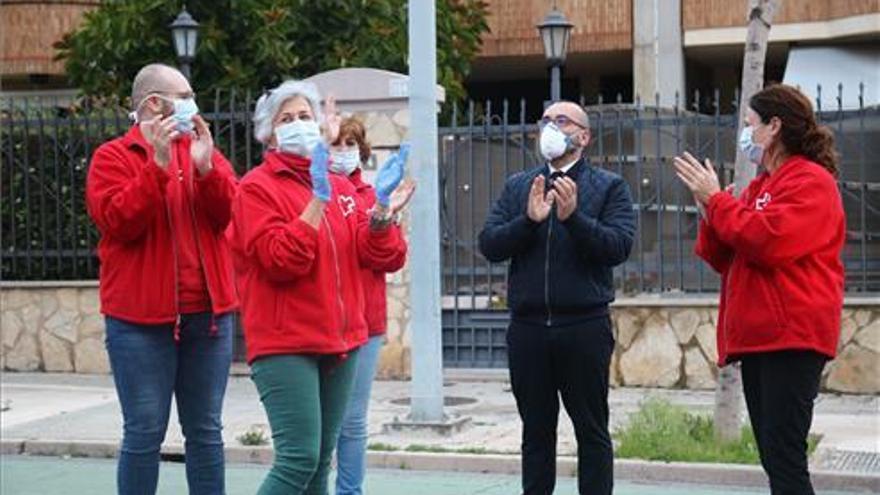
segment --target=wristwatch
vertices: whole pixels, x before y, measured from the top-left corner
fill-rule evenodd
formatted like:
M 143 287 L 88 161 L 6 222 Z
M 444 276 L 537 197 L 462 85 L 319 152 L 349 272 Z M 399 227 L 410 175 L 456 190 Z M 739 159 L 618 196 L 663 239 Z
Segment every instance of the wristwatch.
M 386 228 L 390 225 L 395 221 L 395 215 L 392 214 L 387 210 L 381 213 L 376 209 L 372 209 L 370 217 L 370 228 L 373 230 L 381 230 Z

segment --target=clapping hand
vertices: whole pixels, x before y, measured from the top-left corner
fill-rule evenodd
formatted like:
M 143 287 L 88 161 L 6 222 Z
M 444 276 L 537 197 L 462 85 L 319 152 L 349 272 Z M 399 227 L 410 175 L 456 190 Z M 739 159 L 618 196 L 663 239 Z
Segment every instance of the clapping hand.
M 530 190 L 528 199 L 527 214 L 532 221 L 539 223 L 544 221 L 549 215 L 555 199 L 555 191 L 549 191 L 545 196 L 546 179 L 543 175 L 539 175 L 533 181 Z
M 167 169 L 171 159 L 171 143 L 181 135 L 181 132 L 177 130 L 177 122 L 172 115 L 163 119 L 160 115 L 150 120 L 140 123 L 140 129 L 144 138 L 152 148 L 154 153 L 153 158 L 157 165 L 163 169 Z
M 710 197 L 721 190 L 718 177 L 711 162 L 707 158 L 703 164 L 689 153 L 685 151 L 684 156 L 674 157 L 674 165 L 678 176 L 690 190 L 699 204 L 706 205 Z
M 577 183 L 569 177 L 563 176 L 553 181 L 553 190 L 556 203 L 557 212 L 557 216 L 560 221 L 565 221 L 573 214 L 577 207 L 578 201 Z
M 207 174 L 213 167 L 211 159 L 213 154 L 214 144 L 211 133 L 206 121 L 200 115 L 196 115 L 193 119 L 195 125 L 193 137 L 190 148 L 191 156 L 193 163 L 201 175 Z
M 312 152 L 311 158 L 310 171 L 313 195 L 321 201 L 326 202 L 330 200 L 332 190 L 329 178 L 329 172 L 328 167 L 330 154 L 326 145 L 323 142 L 316 145 Z
M 334 95 L 327 95 L 323 108 L 324 118 L 323 129 L 323 136 L 326 143 L 334 143 L 338 137 L 342 120 L 342 117 L 337 109 Z
M 374 186 L 377 202 L 382 208 L 388 208 L 390 204 L 391 196 L 402 180 L 404 175 L 405 164 L 407 160 L 410 147 L 408 144 L 402 144 L 399 151 L 387 159 L 377 173 Z

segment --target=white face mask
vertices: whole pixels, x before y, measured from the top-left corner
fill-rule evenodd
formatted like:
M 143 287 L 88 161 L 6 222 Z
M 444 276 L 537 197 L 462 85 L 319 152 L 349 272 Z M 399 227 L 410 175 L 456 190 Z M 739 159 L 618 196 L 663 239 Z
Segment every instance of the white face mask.
M 567 152 L 572 150 L 574 147 L 571 141 L 571 137 L 562 132 L 555 124 L 550 123 L 542 128 L 539 142 L 541 155 L 547 160 L 551 161 L 563 155 Z
M 331 163 L 329 167 L 331 171 L 338 174 L 349 175 L 357 169 L 360 165 L 360 153 L 357 148 L 345 151 L 331 151 Z
M 740 150 L 746 155 L 750 162 L 761 165 L 765 151 L 763 146 L 754 142 L 753 139 L 754 127 L 750 125 L 744 127 L 741 132 L 738 142 Z
M 313 149 L 321 140 L 320 128 L 317 122 L 313 120 L 297 120 L 292 122 L 280 125 L 274 129 L 277 146 L 281 151 L 306 157 L 310 156 Z

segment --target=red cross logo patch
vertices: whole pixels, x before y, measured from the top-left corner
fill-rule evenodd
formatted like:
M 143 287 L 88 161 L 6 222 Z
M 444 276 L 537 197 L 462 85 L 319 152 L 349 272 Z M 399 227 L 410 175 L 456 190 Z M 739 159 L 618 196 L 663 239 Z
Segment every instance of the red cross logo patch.
M 338 197 L 338 203 L 344 217 L 348 218 L 347 217 L 355 211 L 356 205 L 354 198 L 350 196 L 340 195 Z

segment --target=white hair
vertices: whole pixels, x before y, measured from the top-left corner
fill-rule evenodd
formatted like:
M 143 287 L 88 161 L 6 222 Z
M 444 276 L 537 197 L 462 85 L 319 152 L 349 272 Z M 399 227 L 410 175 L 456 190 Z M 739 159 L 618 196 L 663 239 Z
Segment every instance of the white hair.
M 318 123 L 323 123 L 323 118 L 321 108 L 321 98 L 317 86 L 313 83 L 295 80 L 287 80 L 275 88 L 270 90 L 259 98 L 256 104 L 253 117 L 254 135 L 257 140 L 264 144 L 270 140 L 273 130 L 273 120 L 285 102 L 294 97 L 299 96 L 306 99 Z

